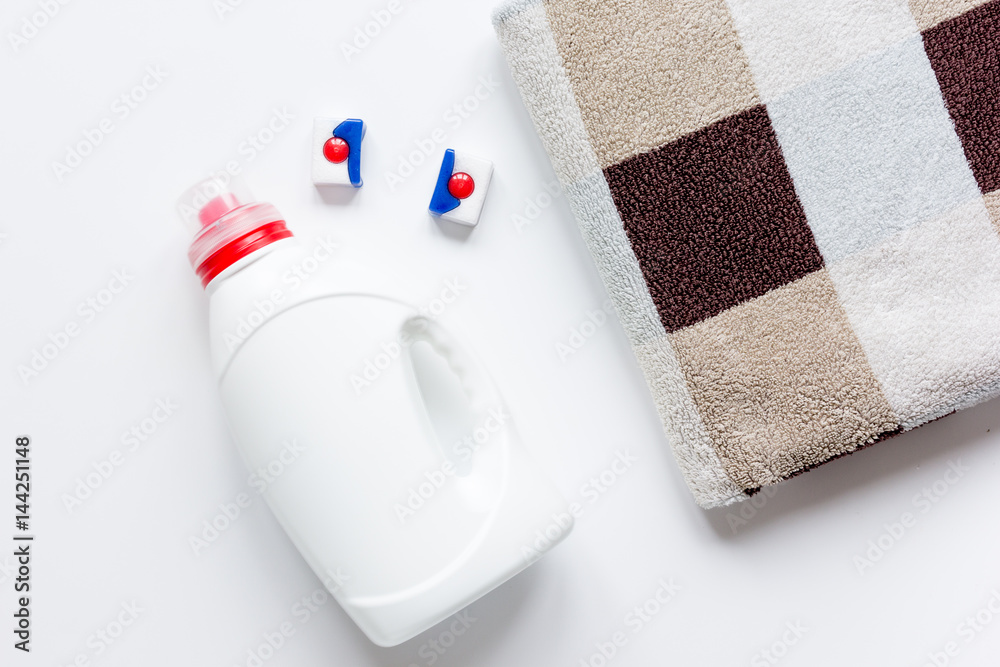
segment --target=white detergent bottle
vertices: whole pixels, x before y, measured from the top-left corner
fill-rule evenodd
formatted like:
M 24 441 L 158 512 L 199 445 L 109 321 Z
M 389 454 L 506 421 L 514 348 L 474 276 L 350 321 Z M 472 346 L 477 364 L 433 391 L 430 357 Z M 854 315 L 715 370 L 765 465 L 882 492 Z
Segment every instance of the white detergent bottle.
M 178 208 L 195 229 L 188 257 L 210 296 L 210 350 L 232 434 L 250 470 L 282 470 L 269 478 L 263 496 L 301 554 L 345 611 L 376 645 L 394 646 L 437 624 L 519 572 L 566 536 L 573 524 L 566 502 L 523 448 L 494 383 L 476 359 L 446 331 L 412 307 L 362 284 L 359 272 L 338 270 L 336 258 L 304 281 L 293 279 L 327 250 L 318 246 L 308 253 L 293 236 L 273 205 L 253 202 L 240 184 L 206 180 L 186 192 Z

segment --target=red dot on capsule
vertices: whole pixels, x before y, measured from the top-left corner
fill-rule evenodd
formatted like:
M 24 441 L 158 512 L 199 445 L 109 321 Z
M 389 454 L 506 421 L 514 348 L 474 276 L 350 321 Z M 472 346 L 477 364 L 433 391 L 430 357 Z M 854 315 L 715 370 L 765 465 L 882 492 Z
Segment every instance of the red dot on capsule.
M 349 153 L 349 147 L 346 141 L 338 137 L 332 137 L 326 141 L 323 147 L 323 155 L 329 162 L 338 164 L 343 162 L 348 159 Z
M 473 192 L 475 188 L 475 183 L 473 179 L 468 173 L 462 172 L 457 172 L 452 175 L 448 182 L 448 190 L 451 195 L 459 199 L 464 199 L 470 196 Z

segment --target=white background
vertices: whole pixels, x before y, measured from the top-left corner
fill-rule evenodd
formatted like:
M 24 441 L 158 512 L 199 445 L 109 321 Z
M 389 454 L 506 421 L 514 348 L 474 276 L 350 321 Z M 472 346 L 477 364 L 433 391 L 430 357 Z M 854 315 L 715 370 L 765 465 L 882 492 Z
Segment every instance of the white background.
M 283 3 L 247 0 L 222 16 L 210 0 L 162 3 L 70 2 L 17 49 L 9 40 L 39 8 L 38 0 L 11 0 L 2 9 L 0 285 L 2 296 L 0 464 L 0 665 L 247 665 L 267 634 L 289 620 L 296 631 L 265 665 L 522 665 L 771 665 L 759 652 L 775 643 L 782 665 L 921 665 L 953 640 L 952 665 L 982 665 L 1000 652 L 1000 617 L 971 632 L 963 620 L 985 608 L 1000 585 L 996 492 L 1000 458 L 995 402 L 957 414 L 806 474 L 750 505 L 707 512 L 696 508 L 681 478 L 622 330 L 613 316 L 568 358 L 556 351 L 607 297 L 562 196 L 538 212 L 527 206 L 555 179 L 506 68 L 490 24 L 491 2 L 410 0 L 349 60 L 342 49 L 387 1 Z M 185 187 L 234 159 L 259 198 L 274 203 L 306 243 L 329 234 L 344 254 L 396 272 L 424 305 L 456 277 L 468 288 L 441 319 L 474 345 L 505 393 L 525 441 L 568 498 L 585 507 L 573 535 L 538 564 L 471 606 L 472 627 L 441 654 L 430 640 L 449 642 L 442 625 L 392 650 L 373 647 L 331 600 L 304 621 L 293 605 L 320 587 L 259 498 L 197 556 L 188 539 L 247 487 L 247 475 L 227 432 L 208 361 L 205 296 L 186 259 L 187 235 L 173 214 L 174 199 Z M 33 653 L 24 655 L 12 649 L 13 441 L 24 432 L 33 437 Z M 368 124 L 362 167 L 366 184 L 356 195 L 322 199 L 309 182 L 309 138 L 313 115 L 362 117 Z M 482 222 L 470 235 L 431 218 L 426 211 L 441 153 L 448 146 L 493 159 L 496 169 Z M 133 453 L 120 436 L 150 415 L 158 399 L 172 399 L 179 408 Z M 70 322 L 81 329 L 37 376 L 24 381 L 17 370 Z M 52 168 L 107 117 L 114 129 L 60 182 Z M 656 593 L 663 577 L 682 588 L 638 633 L 625 615 Z M 393 191 L 385 178 L 438 127 L 447 138 Z M 66 497 L 116 449 L 124 461 L 86 500 L 67 510 Z M 89 322 L 77 307 L 100 292 L 121 268 L 134 278 Z M 583 485 L 609 467 L 619 450 L 637 459 L 604 493 L 584 495 Z M 97 633 L 114 621 L 124 602 L 140 606 L 139 618 L 99 654 Z M 266 128 L 276 108 L 295 116 L 252 160 L 246 139 Z M 934 503 L 914 500 L 959 461 L 968 469 L 955 484 L 940 483 Z M 168 73 L 154 90 L 133 92 L 149 66 Z M 879 538 L 889 549 L 862 572 L 858 562 Z M 608 662 L 598 652 L 619 631 L 628 639 Z M 917 522 L 893 539 L 886 531 L 908 511 Z M 789 622 L 806 629 L 793 646 L 780 645 Z M 119 96 L 145 97 L 124 118 Z M 463 118 L 452 108 L 477 106 Z

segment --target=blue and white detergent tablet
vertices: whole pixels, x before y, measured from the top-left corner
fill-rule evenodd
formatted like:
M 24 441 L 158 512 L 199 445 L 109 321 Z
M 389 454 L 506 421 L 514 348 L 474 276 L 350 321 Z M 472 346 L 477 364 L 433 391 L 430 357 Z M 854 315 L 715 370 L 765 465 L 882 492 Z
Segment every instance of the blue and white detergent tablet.
M 360 171 L 361 157 L 361 145 L 366 129 L 364 122 L 358 119 L 345 119 L 315 118 L 311 151 L 312 155 L 312 180 L 315 185 L 347 185 L 357 188 L 363 185 Z
M 447 220 L 474 227 L 479 220 L 493 171 L 493 165 L 491 161 L 447 148 L 444 154 L 443 160 L 429 208 L 430 212 Z

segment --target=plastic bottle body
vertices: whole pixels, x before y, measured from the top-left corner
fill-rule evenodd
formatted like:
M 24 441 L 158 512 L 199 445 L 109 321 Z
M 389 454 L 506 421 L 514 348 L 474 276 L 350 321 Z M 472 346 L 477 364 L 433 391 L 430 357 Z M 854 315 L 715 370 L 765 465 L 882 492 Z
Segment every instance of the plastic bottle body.
M 573 524 L 565 502 L 524 449 L 500 396 L 480 364 L 440 327 L 400 301 L 371 293 L 352 283 L 350 274 L 319 276 L 292 290 L 282 279 L 302 255 L 295 239 L 274 243 L 216 277 L 209 287 L 212 354 L 231 430 L 250 470 L 283 469 L 268 483 L 263 495 L 302 555 L 346 611 L 377 645 L 395 645 L 433 626 L 520 571 L 566 535 Z M 445 361 L 461 384 L 467 437 L 451 441 L 442 440 L 426 405 L 421 367 L 414 357 L 416 346 L 428 346 Z

